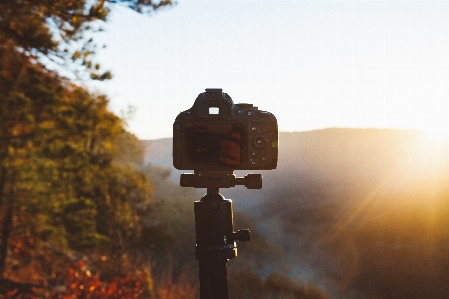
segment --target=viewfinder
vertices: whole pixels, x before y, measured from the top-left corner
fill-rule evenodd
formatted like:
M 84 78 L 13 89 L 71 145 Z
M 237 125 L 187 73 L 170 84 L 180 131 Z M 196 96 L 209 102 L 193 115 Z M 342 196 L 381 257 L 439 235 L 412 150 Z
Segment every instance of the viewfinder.
M 209 114 L 212 115 L 218 115 L 219 113 L 219 108 L 217 107 L 209 107 Z

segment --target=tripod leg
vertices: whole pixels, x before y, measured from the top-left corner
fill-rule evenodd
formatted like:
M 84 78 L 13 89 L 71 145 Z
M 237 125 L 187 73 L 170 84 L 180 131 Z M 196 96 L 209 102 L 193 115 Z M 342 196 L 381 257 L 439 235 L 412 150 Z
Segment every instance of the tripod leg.
M 199 262 L 200 295 L 200 299 L 228 299 L 227 269 L 227 260 L 200 259 Z

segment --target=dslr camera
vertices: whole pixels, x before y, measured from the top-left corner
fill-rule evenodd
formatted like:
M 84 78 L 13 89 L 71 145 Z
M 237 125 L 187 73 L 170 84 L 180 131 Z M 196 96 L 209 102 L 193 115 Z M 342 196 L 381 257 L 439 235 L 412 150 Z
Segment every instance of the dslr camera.
M 180 170 L 213 171 L 256 170 L 268 170 L 277 168 L 278 152 L 278 129 L 276 117 L 270 112 L 259 110 L 251 104 L 234 104 L 230 96 L 219 89 L 206 89 L 206 92 L 200 93 L 191 108 L 182 112 L 176 117 L 173 127 L 173 166 Z

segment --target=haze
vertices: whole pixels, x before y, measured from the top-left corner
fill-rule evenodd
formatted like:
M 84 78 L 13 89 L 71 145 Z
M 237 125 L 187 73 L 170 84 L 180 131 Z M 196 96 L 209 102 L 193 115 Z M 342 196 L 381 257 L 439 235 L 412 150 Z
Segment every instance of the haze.
M 198 94 L 210 87 L 219 87 L 229 94 L 236 103 L 248 102 L 277 115 L 280 131 L 300 131 L 331 127 L 417 128 L 447 134 L 449 126 L 446 116 L 449 112 L 447 83 L 449 79 L 449 2 L 439 1 L 231 1 L 180 1 L 177 5 L 149 17 L 138 15 L 124 8 L 114 6 L 110 22 L 104 26 L 106 31 L 97 35 L 98 40 L 108 46 L 97 53 L 102 63 L 114 72 L 114 79 L 94 86 L 108 93 L 112 100 L 111 109 L 118 113 L 130 106 L 136 108 L 134 117 L 129 123 L 129 129 L 141 139 L 152 139 L 172 136 L 172 122 L 179 112 L 190 108 Z
M 238 244 L 239 257 L 229 262 L 229 288 L 240 291 L 251 289 L 256 294 L 261 288 L 248 271 L 234 272 L 244 262 L 260 265 L 256 268 L 265 276 L 274 269 L 286 273 L 292 278 L 311 282 L 321 287 L 330 296 L 300 297 L 277 296 L 257 298 L 372 298 L 395 299 L 447 298 L 449 293 L 449 278 L 447 271 L 449 264 L 449 140 L 433 145 L 422 132 L 407 130 L 375 129 L 327 129 L 304 132 L 280 134 L 279 162 L 277 170 L 261 171 L 264 177 L 262 190 L 246 190 L 242 187 L 220 189 L 224 197 L 232 199 L 235 212 L 235 229 L 251 228 L 251 242 Z M 147 165 L 166 167 L 166 178 L 171 170 L 171 185 L 155 185 L 156 198 L 164 198 L 166 204 L 171 202 L 183 213 L 167 212 L 169 227 L 183 227 L 180 236 L 193 234 L 192 223 L 193 208 L 192 199 L 182 201 L 168 191 L 184 194 L 194 188 L 179 188 L 179 171 L 173 170 L 171 154 L 172 140 L 168 138 L 154 141 L 145 141 Z M 197 262 L 192 260 L 194 245 L 170 249 L 177 254 L 191 250 L 181 265 Z M 235 293 L 229 298 L 256 298 Z M 254 236 L 263 238 L 267 243 L 252 239 Z M 204 190 L 199 189 L 196 198 L 203 196 Z M 247 174 L 243 171 L 239 175 Z

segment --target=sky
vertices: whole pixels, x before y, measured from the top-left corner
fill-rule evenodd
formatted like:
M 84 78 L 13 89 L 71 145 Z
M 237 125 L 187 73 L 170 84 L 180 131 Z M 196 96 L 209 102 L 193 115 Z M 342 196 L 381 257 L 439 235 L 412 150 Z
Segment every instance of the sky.
M 334 127 L 361 128 L 407 128 L 422 129 L 449 136 L 449 1 L 336 1 L 189 0 L 178 0 L 177 5 L 150 15 L 140 15 L 123 7 L 114 6 L 104 32 L 95 35 L 97 42 L 108 46 L 97 51 L 97 59 L 114 74 L 114 79 L 100 83 L 89 83 L 90 87 L 110 95 L 110 109 L 119 114 L 130 106 L 135 108 L 134 116 L 128 122 L 128 129 L 141 139 L 171 138 L 173 121 L 180 112 L 189 109 L 198 95 L 208 88 L 221 88 L 232 97 L 234 103 L 252 103 L 260 109 L 271 112 L 276 116 L 280 131 L 302 131 Z

